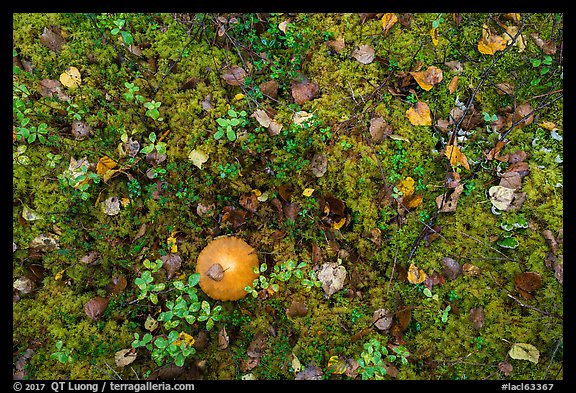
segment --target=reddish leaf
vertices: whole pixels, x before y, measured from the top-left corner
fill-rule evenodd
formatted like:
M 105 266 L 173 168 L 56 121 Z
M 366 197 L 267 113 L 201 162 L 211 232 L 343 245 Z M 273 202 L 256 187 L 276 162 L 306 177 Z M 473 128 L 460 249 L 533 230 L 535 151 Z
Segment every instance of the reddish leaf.
M 271 81 L 262 82 L 259 86 L 260 90 L 265 97 L 269 97 L 275 100 L 278 96 L 278 90 L 279 86 L 277 81 L 273 80 L 269 80 Z
M 257 210 L 259 206 L 259 202 L 258 197 L 253 193 L 251 192 L 243 194 L 240 198 L 240 205 L 245 209 L 253 213 L 255 213 Z
M 306 102 L 311 100 L 317 96 L 319 91 L 319 87 L 316 83 L 308 82 L 301 83 L 297 83 L 292 86 L 292 97 L 294 98 L 295 102 L 301 105 Z
M 530 293 L 538 289 L 542 286 L 542 278 L 538 273 L 534 272 L 524 272 L 515 277 L 515 287 L 516 289 L 524 299 L 530 299 L 534 297 Z
M 97 296 L 88 301 L 85 305 L 84 309 L 86 314 L 90 319 L 95 320 L 99 319 L 106 309 L 109 303 L 109 299 Z

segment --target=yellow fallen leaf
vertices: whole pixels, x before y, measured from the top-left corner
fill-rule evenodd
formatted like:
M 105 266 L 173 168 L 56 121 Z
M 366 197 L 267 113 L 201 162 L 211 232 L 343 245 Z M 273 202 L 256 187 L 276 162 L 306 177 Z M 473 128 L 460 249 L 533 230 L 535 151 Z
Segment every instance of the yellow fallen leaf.
M 130 204 L 130 199 L 126 197 L 124 197 L 120 199 L 120 203 L 121 203 L 123 207 L 125 207 Z
M 498 51 L 502 50 L 506 48 L 507 44 L 506 40 L 500 36 L 491 33 L 487 25 L 483 24 L 482 36 L 477 46 L 480 53 L 490 55 L 494 55 Z
M 176 242 L 176 238 L 173 237 L 173 236 L 169 236 L 167 240 L 167 244 L 170 249 L 171 254 L 172 253 L 176 253 L 178 250 L 178 248 Z
M 55 280 L 59 281 L 60 280 L 61 280 L 65 271 L 65 269 L 60 271 L 55 275 Z
M 148 315 L 146 320 L 144 324 L 144 326 L 148 331 L 152 331 L 156 329 L 158 326 L 158 321 L 154 319 L 151 315 Z
M 106 183 L 113 177 L 117 175 L 123 171 L 120 169 L 113 169 L 115 170 L 110 170 L 106 171 L 102 177 L 103 181 Z
M 81 75 L 78 69 L 72 66 L 67 68 L 60 76 L 60 82 L 65 86 L 69 88 L 74 88 L 78 87 L 81 83 Z
M 306 197 L 310 197 L 313 193 L 316 190 L 312 188 L 307 188 L 303 191 L 302 195 Z
M 468 163 L 467 158 L 460 150 L 456 145 L 447 145 L 445 151 L 445 156 L 450 159 L 450 164 L 454 167 L 460 164 L 469 171 L 470 167 Z
M 408 270 L 407 277 L 409 282 L 413 284 L 419 284 L 423 282 L 426 278 L 426 273 L 421 269 L 412 263 L 411 263 Z
M 430 66 L 427 70 L 423 71 L 409 72 L 414 78 L 418 84 L 423 90 L 428 91 L 435 85 L 439 83 L 443 80 L 443 74 L 441 69 L 434 66 Z
M 423 196 L 421 195 L 412 195 L 406 198 L 405 198 L 403 202 L 404 206 L 408 209 L 412 209 L 417 207 L 421 205 L 423 200 Z
M 190 346 L 194 344 L 195 340 L 192 336 L 184 332 L 180 332 L 178 336 L 178 339 L 174 341 L 174 344 L 178 346 L 184 341 L 188 346 Z
M 335 355 L 331 356 L 328 362 L 327 367 L 329 371 L 333 374 L 343 374 L 346 370 L 346 364 L 339 356 Z
M 382 18 L 381 20 L 385 35 L 386 34 L 392 26 L 398 21 L 398 18 L 395 13 L 385 13 Z
M 439 37 L 438 33 L 437 28 L 433 28 L 430 30 L 430 34 L 432 41 L 433 45 L 436 46 L 438 45 Z
M 235 95 L 234 99 L 235 101 L 239 101 L 243 99 L 245 96 L 244 94 L 240 93 L 239 93 Z
M 415 182 L 413 178 L 409 177 L 408 177 L 403 180 L 397 184 L 397 187 L 400 192 L 402 192 L 402 196 L 406 197 L 411 196 L 414 192 L 414 186 Z
M 101 176 L 103 176 L 106 172 L 115 168 L 118 164 L 107 156 L 102 156 L 99 160 L 96 167 L 96 173 Z
M 504 36 L 507 45 L 508 45 L 512 44 L 513 40 L 513 39 L 518 33 L 518 27 L 516 26 L 511 25 L 506 28 L 506 33 Z M 522 34 L 519 34 L 515 41 L 513 45 L 517 47 L 518 48 L 518 52 L 522 52 L 526 49 L 526 44 L 524 38 Z
M 429 126 L 432 124 L 430 109 L 426 103 L 418 101 L 415 105 L 407 110 L 406 115 L 411 124 L 418 126 L 418 125 Z
M 340 220 L 333 223 L 333 228 L 337 230 L 341 229 L 344 225 L 346 222 L 346 217 L 340 219 Z
M 262 194 L 262 192 L 258 189 L 254 189 L 250 191 L 257 197 L 260 197 Z
M 209 157 L 206 153 L 199 149 L 195 149 L 190 152 L 188 157 L 191 162 L 200 169 L 202 169 L 202 165 L 207 161 Z
M 538 125 L 547 130 L 551 131 L 558 130 L 558 128 L 555 124 L 555 123 L 548 121 L 543 121 L 538 124 Z

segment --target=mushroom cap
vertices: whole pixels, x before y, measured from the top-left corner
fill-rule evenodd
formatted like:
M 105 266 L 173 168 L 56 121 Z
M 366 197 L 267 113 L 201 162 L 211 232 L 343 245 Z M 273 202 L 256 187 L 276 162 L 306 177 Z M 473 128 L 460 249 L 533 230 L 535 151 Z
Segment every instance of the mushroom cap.
M 196 272 L 201 274 L 199 284 L 202 290 L 210 297 L 217 300 L 238 300 L 246 296 L 248 293 L 244 288 L 249 285 L 252 285 L 254 279 L 258 278 L 259 274 L 253 271 L 254 267 L 258 268 L 259 264 L 258 257 L 254 248 L 241 239 L 233 236 L 224 236 L 215 239 L 206 246 L 200 253 L 197 260 Z

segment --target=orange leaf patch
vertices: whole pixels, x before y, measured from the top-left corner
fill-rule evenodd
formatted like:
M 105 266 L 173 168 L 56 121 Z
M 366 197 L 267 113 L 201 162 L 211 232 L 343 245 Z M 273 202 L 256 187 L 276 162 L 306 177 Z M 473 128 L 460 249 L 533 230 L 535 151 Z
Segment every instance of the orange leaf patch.
M 110 170 L 114 169 L 118 164 L 107 156 L 102 156 L 99 160 L 96 167 L 96 173 L 101 176 L 102 176 L 107 172 Z
M 507 45 L 507 41 L 502 37 L 491 33 L 487 25 L 483 25 L 482 36 L 477 46 L 480 53 L 490 55 L 494 55 L 498 51 L 505 49 Z
M 441 82 L 443 78 L 442 70 L 434 66 L 430 66 L 426 71 L 410 72 L 410 73 L 414 78 L 418 84 L 423 90 L 428 91 L 435 85 Z
M 450 160 L 450 164 L 454 167 L 459 163 L 465 168 L 469 170 L 470 168 L 466 157 L 460 150 L 456 145 L 448 145 L 445 150 L 445 154 Z
M 427 104 L 423 102 L 419 101 L 412 107 L 407 110 L 406 115 L 411 124 L 418 126 L 419 125 L 430 126 L 432 123 L 430 110 Z
M 411 263 L 408 269 L 407 276 L 408 281 L 413 284 L 419 284 L 423 282 L 426 278 L 426 273 L 421 269 L 412 263 Z
M 385 13 L 381 19 L 384 32 L 386 35 L 389 30 L 398 20 L 398 18 L 395 13 Z

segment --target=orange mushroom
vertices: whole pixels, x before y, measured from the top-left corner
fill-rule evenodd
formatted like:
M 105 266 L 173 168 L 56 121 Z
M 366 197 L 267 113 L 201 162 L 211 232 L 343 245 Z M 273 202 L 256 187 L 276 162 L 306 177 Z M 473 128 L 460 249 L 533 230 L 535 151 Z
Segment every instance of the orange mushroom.
M 200 274 L 200 279 L 199 284 L 202 290 L 210 297 L 217 300 L 238 300 L 244 297 L 248 294 L 244 288 L 252 284 L 254 279 L 258 278 L 259 274 L 254 272 L 259 266 L 258 258 L 254 248 L 241 239 L 233 236 L 224 236 L 215 239 L 206 246 L 200 253 L 197 260 L 196 272 Z

